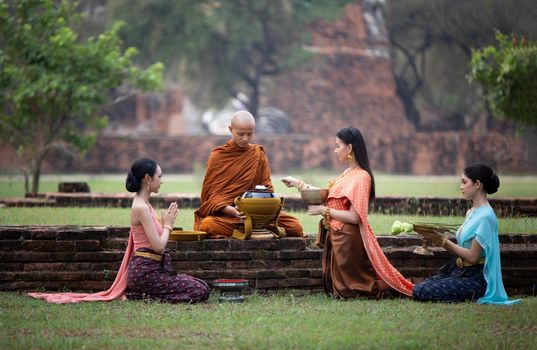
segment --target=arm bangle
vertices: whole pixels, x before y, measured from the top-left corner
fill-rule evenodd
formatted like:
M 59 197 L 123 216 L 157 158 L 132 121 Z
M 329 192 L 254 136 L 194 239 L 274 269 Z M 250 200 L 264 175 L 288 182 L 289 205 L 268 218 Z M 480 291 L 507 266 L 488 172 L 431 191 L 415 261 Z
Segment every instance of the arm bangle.
M 170 233 L 171 232 L 173 231 L 173 230 L 171 226 L 169 225 L 163 225 L 163 227 L 162 225 L 163 229 L 168 229 Z
M 326 207 L 325 213 L 321 216 L 323 216 L 323 222 L 324 226 L 326 229 L 330 229 L 330 208 L 328 207 Z
M 442 241 L 441 246 L 443 248 L 445 248 L 446 242 L 447 244 L 448 238 L 446 237 L 444 237 Z

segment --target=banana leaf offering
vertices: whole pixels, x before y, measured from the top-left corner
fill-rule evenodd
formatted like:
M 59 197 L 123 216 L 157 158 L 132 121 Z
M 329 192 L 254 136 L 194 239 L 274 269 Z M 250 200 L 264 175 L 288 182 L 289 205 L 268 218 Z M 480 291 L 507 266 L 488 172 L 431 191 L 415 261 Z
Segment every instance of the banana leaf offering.
M 455 234 L 457 230 L 460 225 L 458 224 L 427 223 L 423 222 L 402 222 L 397 220 L 393 222 L 391 229 L 391 235 L 397 235 L 401 233 L 412 233 L 410 232 L 423 233 L 434 232 L 446 234 Z

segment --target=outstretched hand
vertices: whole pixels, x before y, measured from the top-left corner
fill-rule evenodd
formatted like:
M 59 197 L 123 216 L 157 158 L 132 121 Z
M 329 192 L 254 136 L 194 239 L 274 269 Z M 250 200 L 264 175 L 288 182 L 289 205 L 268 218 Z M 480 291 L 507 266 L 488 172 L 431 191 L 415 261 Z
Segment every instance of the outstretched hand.
M 291 176 L 287 176 L 281 179 L 281 181 L 288 187 L 298 187 L 299 180 Z

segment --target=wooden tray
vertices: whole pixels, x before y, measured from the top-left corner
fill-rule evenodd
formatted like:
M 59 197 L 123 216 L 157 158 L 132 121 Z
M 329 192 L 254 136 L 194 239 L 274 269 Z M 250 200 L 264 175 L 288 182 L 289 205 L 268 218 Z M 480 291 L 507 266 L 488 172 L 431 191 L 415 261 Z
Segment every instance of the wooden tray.
M 182 241 L 194 241 L 204 239 L 207 233 L 203 231 L 181 230 L 173 230 L 169 235 L 169 240 Z

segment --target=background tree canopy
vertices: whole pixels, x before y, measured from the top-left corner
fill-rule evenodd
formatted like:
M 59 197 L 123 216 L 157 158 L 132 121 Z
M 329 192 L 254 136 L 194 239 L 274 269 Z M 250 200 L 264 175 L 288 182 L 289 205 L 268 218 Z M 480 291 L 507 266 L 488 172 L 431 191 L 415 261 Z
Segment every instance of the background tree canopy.
M 317 18 L 334 19 L 339 15 L 347 0 L 204 0 L 183 0 L 179 1 L 157 0 L 134 1 L 130 0 L 108 0 L 108 9 L 113 20 L 120 19 L 127 23 L 122 33 L 126 43 L 140 48 L 142 62 L 147 63 L 156 60 L 163 61 L 168 68 L 168 76 L 178 80 L 197 104 L 203 108 L 221 106 L 232 98 L 238 98 L 253 114 L 257 115 L 264 78 L 278 74 L 285 67 L 292 66 L 306 56 L 301 46 L 307 39 L 307 24 Z
M 505 33 L 523 35 L 529 38 L 537 38 L 537 7 L 534 0 L 505 1 L 501 0 L 474 0 L 462 1 L 440 0 L 387 0 L 387 25 L 392 48 L 393 68 L 398 93 L 404 104 L 406 115 L 418 130 L 453 129 L 471 129 L 480 119 L 487 118 L 490 123 L 488 106 L 483 104 L 484 100 L 477 85 L 469 85 L 465 78 L 469 71 L 468 65 L 472 52 L 472 48 L 479 48 L 493 43 L 495 30 Z
M 498 47 L 490 46 L 474 51 L 472 55 L 471 65 L 470 80 L 479 82 L 483 87 L 488 102 L 494 115 L 502 117 L 509 116 L 514 119 L 526 123 L 537 124 L 537 41 L 528 41 L 525 37 L 509 36 L 497 33 L 496 38 L 498 42 Z
M 0 1 L 0 121 L 0 135 L 17 151 L 21 168 L 26 180 L 26 191 L 37 192 L 42 161 L 52 148 L 81 151 L 87 150 L 95 143 L 97 131 L 107 125 L 107 119 L 99 113 L 104 103 L 109 102 L 112 90 L 121 88 L 124 93 L 129 85 L 147 90 L 161 87 L 162 64 L 154 64 L 146 70 L 139 69 L 131 63 L 136 52 L 134 48 L 121 49 L 121 41 L 117 34 L 121 24 L 115 24 L 108 32 L 81 41 L 71 26 L 79 18 L 74 4 L 68 1 L 42 0 L 19 0 L 11 2 Z M 32 189 L 29 188 L 28 174 L 32 174 Z
M 367 1 L 285 0 L 181 0 L 177 1 L 155 0 L 134 1 L 124 0 L 98 0 L 106 9 L 109 22 L 120 19 L 127 23 L 120 33 L 127 45 L 139 46 L 141 53 L 137 61 L 145 65 L 156 60 L 165 62 L 167 80 L 179 83 L 201 108 L 220 107 L 232 97 L 239 98 L 255 114 L 259 106 L 265 79 L 281 72 L 283 67 L 294 67 L 309 56 L 300 48 L 308 39 L 308 24 L 317 19 L 335 19 L 347 3 Z M 439 0 L 367 0 L 368 3 L 384 3 L 397 91 L 403 103 L 406 116 L 418 130 L 466 130 L 480 125 L 491 126 L 491 114 L 477 85 L 469 85 L 465 77 L 469 72 L 468 64 L 473 48 L 479 48 L 494 43 L 494 30 L 537 38 L 537 7 L 534 0 L 505 1 L 501 0 L 477 0 L 461 1 Z M 94 9 L 96 1 L 85 0 L 86 8 Z

